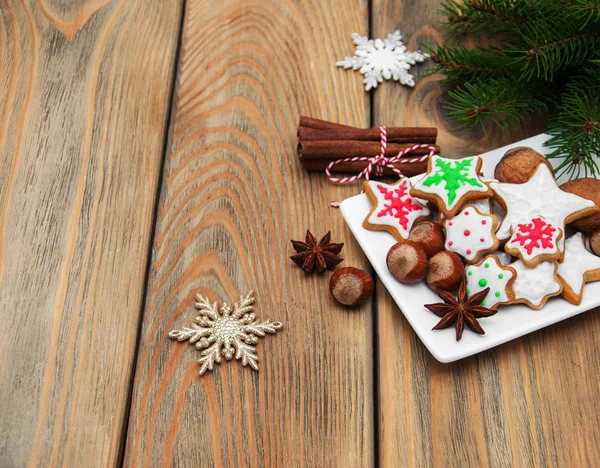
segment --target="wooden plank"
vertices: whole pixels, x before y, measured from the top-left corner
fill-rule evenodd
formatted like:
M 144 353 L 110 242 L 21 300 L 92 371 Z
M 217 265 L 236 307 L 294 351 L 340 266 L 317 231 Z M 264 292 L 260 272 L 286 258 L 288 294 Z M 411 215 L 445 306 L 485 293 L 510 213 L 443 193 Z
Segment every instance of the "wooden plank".
M 597 337 L 600 332 L 600 315 L 591 312 L 474 357 L 452 364 L 439 364 L 431 357 L 380 283 L 378 283 L 379 397 L 380 460 L 383 467 L 412 466 L 592 466 L 600 456 L 598 441 L 600 436 L 598 387 L 600 379 L 594 370 L 599 364 Z M 454 134 L 447 132 L 447 119 L 441 107 L 445 96 L 436 76 L 419 79 L 414 91 L 388 82 L 374 93 L 375 124 L 400 125 L 431 125 L 440 127 L 439 142 L 444 156 L 474 155 L 540 132 L 532 126 L 518 131 L 494 131 L 485 135 L 476 130 Z M 373 35 L 379 37 L 400 27 L 411 51 L 427 40 L 443 40 L 437 28 L 439 1 L 374 0 Z
M 367 2 L 363 0 L 342 1 L 242 0 L 187 0 L 183 42 L 170 137 L 132 405 L 125 460 L 128 466 L 170 465 L 181 466 L 364 466 L 373 465 L 372 330 L 370 304 L 354 312 L 336 306 L 328 293 L 328 275 L 307 277 L 290 262 L 290 238 L 302 238 L 307 227 L 319 236 L 331 228 L 334 240 L 347 242 L 344 265 L 368 267 L 338 211 L 330 208 L 328 202 L 356 192 L 359 187 L 337 188 L 321 174 L 305 174 L 295 155 L 297 125 L 300 113 L 358 126 L 369 125 L 368 96 L 362 88 L 360 75 L 335 68 L 334 61 L 352 50 L 351 32 L 367 28 Z M 190 324 L 196 314 L 193 307 L 195 293 L 207 294 L 211 300 L 233 301 L 252 287 L 257 293 L 257 316 L 284 321 L 284 330 L 259 342 L 259 373 L 234 362 L 224 362 L 212 372 L 198 377 L 197 349 L 168 339 L 170 329 Z
M 0 357 L 0 465 L 7 467 L 36 466 L 114 466 L 119 459 L 123 441 L 157 189 L 160 172 L 182 8 L 180 2 L 156 2 L 60 1 L 54 0 L 24 1 L 2 0 L 0 7 L 0 250 Z

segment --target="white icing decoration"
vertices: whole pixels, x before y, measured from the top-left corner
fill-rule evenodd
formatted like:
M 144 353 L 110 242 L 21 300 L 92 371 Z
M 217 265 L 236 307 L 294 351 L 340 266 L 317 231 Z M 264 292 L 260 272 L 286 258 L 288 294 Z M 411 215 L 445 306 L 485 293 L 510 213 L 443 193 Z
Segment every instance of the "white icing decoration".
M 372 214 L 368 217 L 367 222 L 374 225 L 378 225 L 389 226 L 396 229 L 403 238 L 407 239 L 414 222 L 419 218 L 430 215 L 430 210 L 417 199 L 410 195 L 411 184 L 408 178 L 403 178 L 396 184 L 390 185 L 374 181 L 368 181 L 369 190 L 378 202 Z M 406 220 L 406 229 L 402 224 L 400 219 L 394 216 L 395 210 L 383 216 L 377 216 L 386 206 L 390 204 L 390 200 L 385 199 L 385 194 L 377 187 L 383 187 L 389 192 L 394 194 L 394 198 L 398 198 L 397 190 L 405 190 L 406 195 L 399 197 L 403 200 L 410 200 L 411 204 L 419 205 L 419 209 L 412 210 L 404 213 Z
M 527 221 L 537 216 L 544 216 L 547 221 L 554 224 L 564 231 L 565 221 L 570 215 L 594 206 L 594 202 L 572 194 L 565 192 L 558 187 L 552 173 L 545 164 L 541 164 L 529 181 L 523 184 L 512 184 L 491 182 L 490 186 L 493 190 L 504 202 L 507 209 L 507 213 L 496 234 L 499 239 L 504 240 L 511 238 L 511 230 L 517 223 Z M 562 253 L 564 241 L 564 237 L 559 243 L 559 248 Z
M 475 192 L 487 192 L 489 188 L 481 179 L 477 173 L 477 168 L 480 158 L 477 156 L 457 160 L 443 158 L 439 156 L 433 156 L 431 159 L 431 171 L 428 171 L 424 177 L 415 184 L 415 189 L 428 194 L 436 195 L 440 198 L 447 209 L 451 210 L 456 206 L 462 204 L 466 195 Z M 448 192 L 445 188 L 447 184 L 443 183 L 428 186 L 423 183 L 438 171 L 440 161 L 453 165 L 464 160 L 472 160 L 470 167 L 466 169 L 465 177 L 476 179 L 480 186 L 473 186 L 468 184 L 462 185 L 456 190 L 456 196 L 452 203 L 449 203 Z
M 577 233 L 566 240 L 565 255 L 563 263 L 559 264 L 558 275 L 578 297 L 582 294 L 584 283 L 584 275 L 589 272 L 600 269 L 600 258 L 594 255 L 586 250 L 582 233 Z
M 481 214 L 471 207 L 467 207 L 456 216 L 445 221 L 446 237 L 445 248 L 460 255 L 469 261 L 473 261 L 477 257 L 480 252 L 486 251 L 495 248 L 496 242 L 493 231 L 494 227 L 494 219 L 492 215 Z
M 484 299 L 485 303 L 480 304 L 486 307 L 493 307 L 494 305 L 508 302 L 509 298 L 506 290 L 509 282 L 513 277 L 513 273 L 508 269 L 502 267 L 498 258 L 491 254 L 483 260 L 479 265 L 466 267 L 467 286 L 468 294 L 470 296 L 488 287 L 491 289 Z M 481 279 L 486 281 L 480 283 Z
M 557 268 L 557 262 L 542 262 L 532 269 L 526 267 L 522 260 L 518 260 L 509 265 L 516 270 L 517 276 L 512 286 L 516 299 L 523 299 L 528 301 L 534 306 L 540 306 L 547 297 L 557 295 L 561 289 L 554 276 Z
M 543 255 L 552 255 L 559 252 L 559 246 L 558 239 L 563 233 L 561 229 L 555 225 L 547 222 L 543 217 L 534 217 L 530 222 L 516 223 L 513 234 L 507 243 L 505 248 L 510 248 L 518 251 L 518 256 L 526 262 L 530 262 L 537 257 Z M 548 243 L 544 244 L 540 238 L 539 243 L 534 241 L 530 243 L 526 240 L 522 243 L 518 240 L 523 236 L 527 237 L 527 230 L 537 228 L 545 229 L 547 233 L 543 240 Z M 526 248 L 531 245 L 531 250 Z M 554 232 L 550 232 L 552 227 Z

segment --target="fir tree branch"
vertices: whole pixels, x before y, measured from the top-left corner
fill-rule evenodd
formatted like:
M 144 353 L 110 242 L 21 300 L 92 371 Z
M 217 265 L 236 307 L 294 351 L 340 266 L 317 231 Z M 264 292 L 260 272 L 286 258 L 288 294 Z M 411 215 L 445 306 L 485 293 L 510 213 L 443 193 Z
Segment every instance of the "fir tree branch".
M 440 11 L 448 19 L 443 24 L 449 30 L 450 34 L 462 34 L 475 31 L 488 30 L 494 32 L 506 31 L 512 28 L 514 23 L 523 23 L 527 21 L 525 16 L 520 13 L 526 5 L 525 0 L 517 0 L 513 2 L 504 0 L 489 0 L 469 1 L 463 2 L 456 0 L 447 0 L 441 7 Z
M 469 4 L 472 9 L 481 13 L 485 13 L 496 17 L 503 20 L 511 21 L 515 21 L 521 23 L 525 23 L 525 19 L 520 17 L 503 13 L 497 9 L 491 7 L 487 7 L 478 2 L 474 1 Z
M 430 47 L 426 47 L 432 61 L 437 65 L 431 72 L 445 74 L 448 81 L 461 80 L 484 76 L 503 76 L 508 74 L 512 64 L 513 59 L 504 55 L 500 50 L 469 49 L 461 46 L 442 46 L 438 44 L 435 50 Z
M 582 2 L 574 2 L 566 0 L 558 0 L 559 2 L 563 4 L 571 7 L 575 7 L 584 10 L 600 10 L 600 4 L 595 4 L 586 2 L 585 0 Z
M 453 99 L 444 106 L 457 123 L 452 131 L 461 130 L 470 126 L 479 125 L 485 129 L 485 122 L 489 120 L 503 128 L 526 121 L 535 113 L 547 110 L 546 96 L 542 93 L 536 93 L 531 86 L 521 86 L 508 77 L 499 77 L 486 80 L 477 80 L 465 83 L 448 94 Z
M 532 57 L 538 57 L 542 54 L 547 52 L 549 49 L 566 44 L 569 42 L 579 40 L 586 38 L 590 38 L 600 36 L 600 32 L 595 33 L 586 33 L 564 38 L 560 40 L 552 42 L 546 42 L 540 46 L 533 44 L 531 48 L 527 52 L 527 56 Z
M 562 94 L 559 112 L 555 118 L 551 120 L 547 133 L 552 137 L 545 145 L 553 150 L 547 158 L 564 158 L 563 162 L 556 168 L 557 177 L 565 173 L 577 177 L 584 175 L 599 176 L 598 158 L 600 154 L 600 104 L 598 96 L 600 95 L 600 82 L 597 77 L 598 69 L 590 69 L 587 75 L 573 80 L 567 87 L 567 91 Z

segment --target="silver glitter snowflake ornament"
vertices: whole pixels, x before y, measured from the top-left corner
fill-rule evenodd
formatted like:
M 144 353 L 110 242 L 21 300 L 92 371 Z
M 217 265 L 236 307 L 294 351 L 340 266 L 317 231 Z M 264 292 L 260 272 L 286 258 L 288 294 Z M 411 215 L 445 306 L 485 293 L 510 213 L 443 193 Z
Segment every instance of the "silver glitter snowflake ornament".
M 219 307 L 216 302 L 211 304 L 207 297 L 197 294 L 195 306 L 200 312 L 191 328 L 184 327 L 180 330 L 174 330 L 169 333 L 169 337 L 178 341 L 184 341 L 189 340 L 190 344 L 194 344 L 197 349 L 202 349 L 199 360 L 200 366 L 199 375 L 203 374 L 208 370 L 212 371 L 215 363 L 221 363 L 221 354 L 228 360 L 234 358 L 241 361 L 244 366 L 249 365 L 254 369 L 258 371 L 258 358 L 255 345 L 258 341 L 258 337 L 263 337 L 268 333 L 274 333 L 284 325 L 280 322 L 272 322 L 268 319 L 262 323 L 256 320 L 253 304 L 255 299 L 253 291 L 250 291 L 245 298 L 241 295 L 239 303 L 235 303 L 233 309 L 225 302 Z
M 352 34 L 353 41 L 356 46 L 355 55 L 336 62 L 336 65 L 348 69 L 358 70 L 365 76 L 364 81 L 366 91 L 376 87 L 384 80 L 392 79 L 410 87 L 414 87 L 415 83 L 413 75 L 407 72 L 411 66 L 428 58 L 428 54 L 418 52 L 409 52 L 403 43 L 401 33 L 397 29 L 394 33 L 390 34 L 384 39 L 370 39 L 357 33 Z

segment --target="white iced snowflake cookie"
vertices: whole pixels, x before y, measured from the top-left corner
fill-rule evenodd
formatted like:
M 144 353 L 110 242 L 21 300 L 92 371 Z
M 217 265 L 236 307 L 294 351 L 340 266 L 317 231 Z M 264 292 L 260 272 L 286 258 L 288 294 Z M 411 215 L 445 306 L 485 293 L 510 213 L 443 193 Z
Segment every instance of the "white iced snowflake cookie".
M 497 218 L 491 214 L 483 214 L 473 207 L 468 206 L 455 217 L 445 220 L 444 225 L 446 232 L 445 248 L 460 255 L 469 263 L 476 263 L 484 254 L 497 249 L 500 243 L 494 234 L 498 223 Z
M 464 208 L 470 206 L 476 208 L 480 213 L 485 214 L 493 214 L 492 203 L 492 199 L 482 199 L 480 200 L 474 200 L 469 202 Z M 441 211 L 439 214 L 439 220 L 442 221 L 448 218 L 444 215 Z
M 562 291 L 562 287 L 557 276 L 558 262 L 542 262 L 536 267 L 531 269 L 526 267 L 522 261 L 518 260 L 510 265 L 515 271 L 517 275 L 512 287 L 515 297 L 515 303 L 523 303 L 534 309 L 541 309 L 549 298 L 559 295 Z
M 470 296 L 486 288 L 490 288 L 489 292 L 480 304 L 485 307 L 495 309 L 501 304 L 509 304 L 513 302 L 514 296 L 511 285 L 516 276 L 515 270 L 511 267 L 502 265 L 499 259 L 494 255 L 488 255 L 482 262 L 477 265 L 471 265 L 466 268 L 467 286 L 467 294 Z
M 527 222 L 518 223 L 511 228 L 512 235 L 505 247 L 506 252 L 522 260 L 527 267 L 533 268 L 543 261 L 562 261 L 563 253 L 559 247 L 559 241 L 564 234 L 561 228 L 553 224 L 548 222 L 542 216 L 537 216 Z
M 538 216 L 543 216 L 547 222 L 552 223 L 563 231 L 565 225 L 580 218 L 594 213 L 598 210 L 593 201 L 565 192 L 559 188 L 550 170 L 545 164 L 541 164 L 529 181 L 523 184 L 514 184 L 491 182 L 490 186 L 494 192 L 496 198 L 507 212 L 497 232 L 497 237 L 501 240 L 508 240 L 511 236 L 511 229 L 519 223 L 528 221 Z M 559 250 L 563 252 L 564 236 L 563 241 L 559 240 Z
M 585 247 L 583 235 L 579 232 L 566 240 L 564 261 L 558 266 L 558 277 L 563 286 L 562 296 L 571 303 L 577 305 L 581 303 L 583 295 L 584 285 L 587 282 L 600 281 L 600 258 L 587 251 Z
M 364 181 L 363 188 L 372 205 L 371 211 L 363 222 L 363 228 L 371 230 L 384 230 L 389 232 L 398 240 L 408 239 L 410 231 L 415 223 L 428 218 L 430 214 L 430 210 L 418 200 L 410 195 L 411 184 L 409 178 L 403 177 L 397 183 L 390 185 L 374 181 Z
M 493 193 L 489 187 L 484 183 L 479 175 L 482 162 L 478 156 L 456 160 L 442 158 L 438 156 L 434 156 L 429 159 L 427 172 L 424 177 L 417 182 L 411 191 L 411 195 L 422 199 L 434 201 L 442 213 L 447 217 L 455 216 L 462 206 L 474 200 L 483 199 L 489 199 Z

